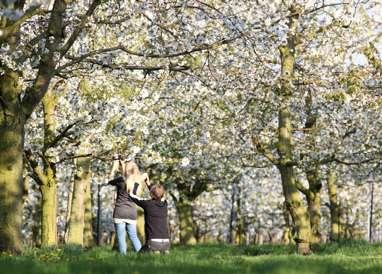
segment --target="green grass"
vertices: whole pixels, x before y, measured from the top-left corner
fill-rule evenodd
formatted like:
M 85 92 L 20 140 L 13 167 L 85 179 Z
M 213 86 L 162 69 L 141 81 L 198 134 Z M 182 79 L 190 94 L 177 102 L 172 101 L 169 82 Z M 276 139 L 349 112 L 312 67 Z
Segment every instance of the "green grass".
M 364 273 L 371 274 L 382 274 L 382 244 L 372 245 L 362 243 L 348 243 L 314 246 L 314 254 L 309 256 L 300 256 L 295 254 L 292 246 L 265 245 L 259 246 L 202 245 L 181 247 L 179 246 L 173 247 L 169 255 L 138 255 L 130 252 L 127 256 L 122 256 L 106 248 L 96 248 L 86 251 L 73 247 L 66 247 L 51 249 L 26 249 L 22 256 L 0 255 L 0 274 L 66 274 L 70 273 L 83 274 L 117 274 L 121 273 L 138 274 L 158 274 L 162 273 L 179 274 L 185 273 L 195 274 L 253 273 L 290 274 L 346 274 Z

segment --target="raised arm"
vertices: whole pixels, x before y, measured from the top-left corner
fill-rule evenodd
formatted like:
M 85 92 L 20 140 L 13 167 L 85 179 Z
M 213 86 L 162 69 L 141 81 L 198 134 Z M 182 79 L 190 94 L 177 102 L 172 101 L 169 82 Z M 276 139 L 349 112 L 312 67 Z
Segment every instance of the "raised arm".
M 124 182 L 124 178 L 121 176 L 122 177 L 118 177 L 114 179 L 109 181 L 108 184 L 108 185 L 119 186 Z
M 145 210 L 147 206 L 147 204 L 149 200 L 146 200 L 136 195 L 131 192 L 128 193 L 130 199 L 137 205 L 140 207 Z
M 144 173 L 142 174 L 143 180 L 145 183 L 149 191 L 150 191 L 152 186 L 153 186 L 150 182 L 149 177 L 147 173 Z

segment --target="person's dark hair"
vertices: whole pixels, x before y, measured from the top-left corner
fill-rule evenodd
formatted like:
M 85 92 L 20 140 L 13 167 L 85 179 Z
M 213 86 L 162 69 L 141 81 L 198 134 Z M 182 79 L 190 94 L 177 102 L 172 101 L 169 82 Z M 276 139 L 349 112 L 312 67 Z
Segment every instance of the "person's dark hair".
M 163 197 L 165 193 L 165 190 L 163 186 L 159 184 L 155 184 L 155 185 L 151 187 L 150 191 L 151 197 L 155 200 L 161 200 Z

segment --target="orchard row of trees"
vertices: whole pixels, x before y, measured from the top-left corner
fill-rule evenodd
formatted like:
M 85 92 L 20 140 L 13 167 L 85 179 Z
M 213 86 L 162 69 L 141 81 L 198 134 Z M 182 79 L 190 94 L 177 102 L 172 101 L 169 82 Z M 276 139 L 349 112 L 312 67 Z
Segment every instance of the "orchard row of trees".
M 136 161 L 142 169 L 149 173 L 151 180 L 165 184 L 176 211 L 179 240 L 183 243 L 192 243 L 200 238 L 200 222 L 204 215 L 197 216 L 198 207 L 203 207 L 201 197 L 210 197 L 206 210 L 220 216 L 229 213 L 228 240 L 241 242 L 246 227 L 265 218 L 275 218 L 282 228 L 284 243 L 296 243 L 299 253 L 309 253 L 310 244 L 321 241 L 329 229 L 332 242 L 358 233 L 346 229 L 344 199 L 356 204 L 356 199 L 348 199 L 339 191 L 350 186 L 353 197 L 360 197 L 363 183 L 368 182 L 373 186 L 380 180 L 382 119 L 381 114 L 381 5 L 379 1 L 350 2 L 314 1 L 145 1 L 111 0 L 55 1 L 1 0 L 0 5 L 0 250 L 14 252 L 22 251 L 22 232 L 31 231 L 42 245 L 57 245 L 61 219 L 65 226 L 65 243 L 90 246 L 93 238 L 93 224 L 99 241 L 104 207 L 111 206 L 110 190 L 97 188 L 109 178 L 114 155 Z M 267 213 L 260 213 L 258 193 L 266 193 L 275 200 L 266 202 L 270 208 Z M 371 206 L 368 221 L 372 225 L 375 210 Z M 324 218 L 321 213 L 327 203 L 330 214 Z M 225 224 L 218 217 L 212 229 Z M 25 225 L 26 220 L 35 220 L 32 226 Z M 222 199 L 228 207 L 217 206 Z M 328 193 L 327 199 L 322 195 L 325 188 Z M 99 217 L 93 222 L 96 209 Z M 256 201 L 252 207 L 247 201 Z

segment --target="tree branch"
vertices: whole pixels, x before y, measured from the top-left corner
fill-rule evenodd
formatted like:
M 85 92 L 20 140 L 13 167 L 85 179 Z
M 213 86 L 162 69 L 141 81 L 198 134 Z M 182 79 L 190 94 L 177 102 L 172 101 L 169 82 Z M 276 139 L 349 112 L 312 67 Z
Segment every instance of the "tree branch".
M 50 148 L 56 146 L 58 142 L 59 142 L 65 137 L 68 135 L 68 131 L 71 129 L 81 121 L 79 120 L 75 122 L 70 124 L 63 129 L 59 134 L 55 136 L 52 141 L 45 145 L 42 150 L 44 152 Z
M 370 42 L 368 46 L 364 48 L 363 52 L 366 56 L 371 64 L 377 71 L 380 74 L 382 74 L 382 63 L 379 59 L 378 56 L 378 52 L 374 44 Z
M 277 165 L 281 162 L 277 159 L 275 157 L 271 151 L 266 147 L 262 144 L 260 142 L 253 134 L 252 139 L 252 143 L 255 149 L 270 161 L 272 164 Z
M 93 51 L 77 57 L 71 56 L 67 56 L 67 58 L 73 60 L 59 67 L 56 71 L 60 71 L 70 66 L 77 64 L 90 57 L 104 53 L 112 52 L 117 51 L 121 51 L 134 56 L 149 58 L 158 59 L 171 58 L 178 57 L 191 54 L 191 53 L 204 51 L 212 49 L 219 46 L 231 43 L 241 36 L 219 40 L 209 44 L 202 44 L 188 50 L 181 51 L 177 52 L 164 54 L 154 53 L 150 54 L 146 53 L 133 51 L 122 45 L 117 46 L 108 48 L 95 50 Z
M 25 158 L 29 164 L 30 167 L 32 172 L 31 177 L 35 180 L 37 184 L 42 185 L 43 185 L 46 183 L 47 179 L 44 173 L 40 167 L 35 159 L 33 158 L 32 153 L 29 149 L 24 152 Z
M 19 29 L 22 24 L 32 17 L 36 15 L 40 15 L 45 14 L 48 12 L 39 8 L 41 7 L 39 6 L 34 6 L 30 8 L 29 8 L 19 19 L 12 24 L 4 28 L 0 28 L 0 41 L 4 41 L 9 37 L 15 34 Z
M 131 65 L 123 63 L 119 64 L 105 64 L 100 61 L 92 59 L 90 59 L 86 61 L 86 62 L 106 68 L 113 70 L 121 69 L 130 70 L 140 70 L 145 71 L 149 73 L 153 71 L 163 70 L 176 71 L 182 71 L 190 69 L 190 67 L 188 66 L 175 65 L 170 63 L 169 65 L 149 66 L 135 65 Z
M 37 104 L 41 101 L 47 90 L 51 80 L 54 75 L 54 71 L 56 66 L 56 61 L 54 56 L 58 49 L 60 44 L 63 39 L 63 18 L 66 8 L 66 1 L 62 0 L 55 0 L 53 8 L 50 17 L 47 31 L 46 32 L 46 45 L 47 51 L 41 58 L 38 68 L 37 75 L 32 86 L 27 89 L 22 100 L 22 110 L 26 119 L 30 116 Z
M 306 196 L 310 195 L 309 194 L 309 189 L 303 186 L 302 182 L 298 179 L 296 177 L 295 182 L 295 184 L 296 188 Z
M 74 42 L 75 42 L 85 26 L 86 23 L 89 17 L 93 14 L 95 10 L 102 2 L 101 0 L 93 0 L 86 13 L 83 15 L 79 24 L 74 30 L 69 38 L 63 47 L 59 50 L 60 54 L 62 58 L 68 51 L 72 46 Z

